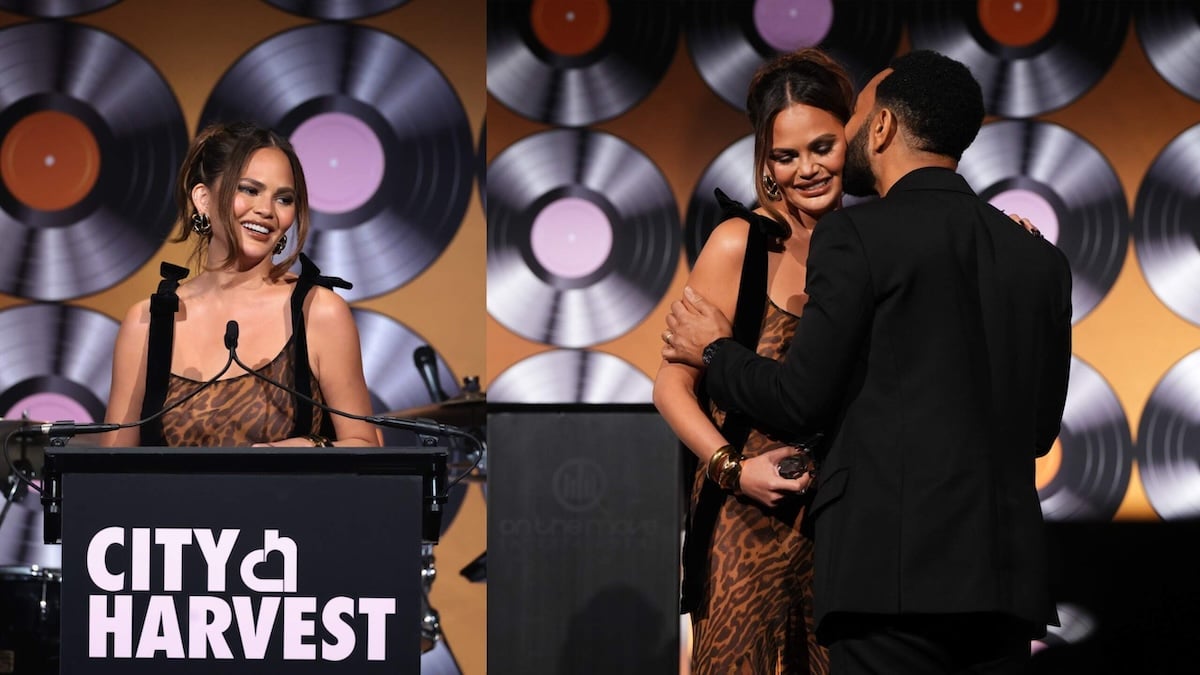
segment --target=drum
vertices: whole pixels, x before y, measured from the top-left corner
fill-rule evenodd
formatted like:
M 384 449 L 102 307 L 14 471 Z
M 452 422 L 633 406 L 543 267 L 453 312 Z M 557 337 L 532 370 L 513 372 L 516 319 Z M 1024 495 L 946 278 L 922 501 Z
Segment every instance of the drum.
M 18 493 L 19 498 L 10 502 L 0 498 L 0 513 L 3 517 L 0 521 L 0 566 L 34 566 L 44 569 L 60 569 L 62 565 L 61 560 L 61 544 L 44 544 L 43 525 L 44 518 L 42 505 L 37 493 L 29 491 L 25 494 Z
M 60 570 L 29 566 L 0 566 L 0 673 L 18 675 L 57 675 L 59 671 L 60 598 L 61 575 Z

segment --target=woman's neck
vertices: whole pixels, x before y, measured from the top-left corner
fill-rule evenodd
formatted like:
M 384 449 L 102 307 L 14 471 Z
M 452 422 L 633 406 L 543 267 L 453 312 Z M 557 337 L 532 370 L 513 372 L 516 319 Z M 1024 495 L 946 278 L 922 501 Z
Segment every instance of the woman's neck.
M 248 268 L 239 268 L 236 264 L 224 267 L 205 267 L 193 281 L 213 290 L 228 291 L 252 291 L 275 283 L 270 274 L 270 260 Z

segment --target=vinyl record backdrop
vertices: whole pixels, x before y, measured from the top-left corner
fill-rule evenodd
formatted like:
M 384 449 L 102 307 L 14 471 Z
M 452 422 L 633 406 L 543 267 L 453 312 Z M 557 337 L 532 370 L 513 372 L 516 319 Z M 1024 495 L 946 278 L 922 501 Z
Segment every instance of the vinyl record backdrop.
M 342 295 L 352 304 L 362 340 L 365 373 L 376 413 L 396 412 L 432 403 L 413 358 L 414 348 L 427 343 L 435 349 L 442 390 L 454 397 L 465 376 L 483 379 L 485 355 L 485 220 L 480 193 L 485 102 L 485 0 L 328 0 L 320 3 L 283 0 L 0 0 L 0 241 L 0 416 L 98 421 L 107 402 L 115 328 L 129 306 L 154 292 L 160 260 L 186 265 L 188 249 L 166 242 L 172 228 L 171 188 L 188 141 L 201 126 L 218 119 L 253 119 L 290 137 L 306 169 L 314 221 L 306 250 L 326 274 L 342 276 L 356 285 Z M 433 549 L 438 573 L 429 602 L 440 615 L 444 643 L 436 648 L 438 672 L 449 673 L 446 646 L 463 673 L 484 673 L 486 584 L 468 581 L 457 572 L 486 550 L 485 504 L 481 482 L 463 482 L 450 497 L 441 543 Z M 413 438 L 397 436 L 390 444 L 410 444 Z
M 745 202 L 753 202 L 751 129 L 743 111 L 744 91 L 754 67 L 780 51 L 819 43 L 843 61 L 860 84 L 895 55 L 917 48 L 936 49 L 965 62 L 983 85 L 989 116 L 960 168 L 976 190 L 1002 209 L 1027 215 L 1071 260 L 1074 277 L 1074 347 L 1071 388 L 1061 438 L 1037 471 L 1046 518 L 1061 524 L 1182 521 L 1200 518 L 1200 312 L 1195 289 L 1200 275 L 1200 17 L 1191 1 L 1048 1 L 695 0 L 679 1 L 490 0 L 488 4 L 488 379 L 505 400 L 524 403 L 648 401 L 669 303 L 680 296 L 692 261 L 716 220 L 714 186 Z M 1049 640 L 1052 648 L 1075 642 L 1091 644 L 1098 665 L 1122 649 L 1178 656 L 1196 649 L 1110 615 L 1096 618 L 1097 597 L 1062 609 L 1069 626 Z M 1196 602 L 1195 585 L 1155 579 L 1163 603 Z M 1179 612 L 1194 627 L 1200 618 Z M 1136 648 L 1118 637 L 1127 630 Z

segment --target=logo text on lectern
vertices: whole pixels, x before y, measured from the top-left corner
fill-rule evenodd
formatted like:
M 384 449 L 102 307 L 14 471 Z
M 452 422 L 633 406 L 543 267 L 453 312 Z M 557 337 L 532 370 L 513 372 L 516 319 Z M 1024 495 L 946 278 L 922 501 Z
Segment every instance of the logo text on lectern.
M 157 657 L 199 659 L 265 659 L 343 661 L 360 649 L 369 661 L 386 660 L 386 634 L 388 617 L 396 613 L 396 597 L 303 596 L 297 592 L 298 549 L 295 541 L 270 528 L 261 532 L 262 546 L 242 555 L 233 555 L 242 531 L 238 529 L 107 527 L 97 532 L 88 544 L 86 560 L 88 576 L 99 593 L 89 595 L 89 657 L 149 659 Z M 185 558 L 194 562 L 197 549 L 206 568 L 206 594 L 183 594 Z M 267 562 L 271 555 L 273 570 L 282 558 L 282 576 L 261 578 L 259 565 Z M 273 639 L 283 649 L 276 655 L 267 653 Z M 246 589 L 241 592 L 226 590 L 232 586 Z

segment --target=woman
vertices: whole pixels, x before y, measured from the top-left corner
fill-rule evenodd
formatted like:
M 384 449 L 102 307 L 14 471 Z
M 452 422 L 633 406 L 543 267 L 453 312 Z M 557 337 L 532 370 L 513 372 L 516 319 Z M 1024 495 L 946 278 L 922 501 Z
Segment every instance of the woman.
M 794 479 L 780 476 L 780 462 L 801 452 L 789 444 L 697 399 L 699 371 L 686 365 L 662 363 L 654 383 L 654 402 L 666 421 L 698 458 L 685 558 L 684 609 L 693 615 L 693 674 L 823 673 L 828 671 L 828 655 L 813 636 L 811 596 L 812 544 L 800 530 L 801 515 L 813 474 L 802 469 Z M 755 134 L 755 185 L 760 207 L 752 211 L 718 193 L 726 219 L 714 229 L 695 263 L 688 284 L 733 319 L 736 339 L 773 358 L 783 358 L 805 300 L 805 265 L 811 233 L 819 217 L 840 206 L 845 148 L 844 125 L 853 111 L 854 89 L 842 67 L 818 50 L 808 49 L 778 57 L 760 68 L 749 86 L 747 109 Z
M 112 383 L 106 422 L 126 423 L 167 411 L 148 425 L 111 432 L 106 440 L 109 446 L 369 446 L 378 445 L 376 429 L 369 423 L 329 414 L 233 364 L 220 379 L 188 398 L 227 364 L 230 352 L 224 341 L 229 321 L 239 324 L 236 349 L 239 359 L 263 376 L 301 391 L 335 409 L 366 416 L 372 411 L 364 377 L 357 329 L 347 303 L 326 286 L 346 283 L 322 276 L 301 253 L 309 224 L 308 198 L 301 165 L 289 142 L 271 130 L 244 123 L 214 124 L 197 134 L 182 165 L 176 189 L 179 231 L 173 241 L 195 241 L 192 259 L 200 273 L 174 290 L 188 270 L 166 264 L 158 294 L 131 307 L 120 327 L 114 351 Z M 275 261 L 285 250 L 288 234 L 294 239 L 294 252 Z M 300 276 L 287 273 L 299 256 L 303 265 Z

